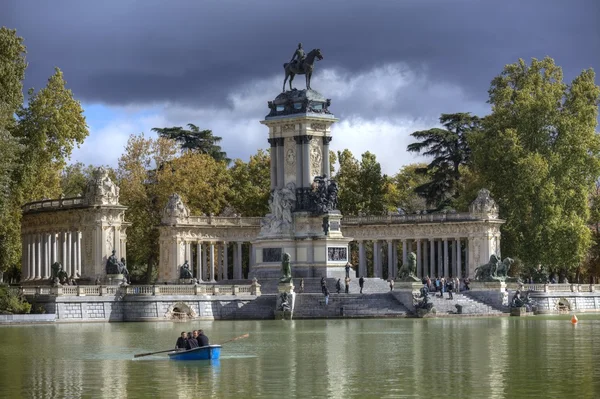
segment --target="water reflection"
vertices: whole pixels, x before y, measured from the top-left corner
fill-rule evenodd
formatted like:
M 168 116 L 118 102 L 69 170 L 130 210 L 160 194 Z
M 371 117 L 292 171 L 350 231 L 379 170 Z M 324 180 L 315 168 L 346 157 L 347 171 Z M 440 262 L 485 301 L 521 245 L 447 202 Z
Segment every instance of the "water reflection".
M 595 397 L 600 390 L 600 369 L 595 365 L 600 353 L 600 319 L 585 315 L 576 327 L 571 326 L 567 318 L 524 318 L 389 320 L 332 320 L 204 322 L 176 323 L 131 323 L 54 325 L 0 328 L 0 397 L 94 397 L 109 398 L 132 397 L 276 397 L 286 396 L 307 398 L 392 397 L 404 396 L 474 398 L 533 397 Z M 133 360 L 133 354 L 169 348 L 173 346 L 180 331 L 203 328 L 215 344 L 250 331 L 250 338 L 224 344 L 220 361 L 177 362 L 168 360 L 165 354 Z

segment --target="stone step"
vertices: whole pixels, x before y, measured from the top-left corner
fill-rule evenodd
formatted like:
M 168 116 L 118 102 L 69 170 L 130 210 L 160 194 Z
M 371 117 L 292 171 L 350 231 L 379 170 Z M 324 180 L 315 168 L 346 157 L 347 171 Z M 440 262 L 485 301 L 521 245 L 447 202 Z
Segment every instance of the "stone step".
M 411 313 L 389 293 L 383 294 L 331 294 L 329 298 L 329 303 L 325 306 L 325 297 L 321 294 L 300 294 L 296 296 L 295 308 L 293 317 L 298 319 L 305 318 L 321 317 L 325 318 L 330 317 L 350 317 L 354 316 L 359 317 L 403 317 Z

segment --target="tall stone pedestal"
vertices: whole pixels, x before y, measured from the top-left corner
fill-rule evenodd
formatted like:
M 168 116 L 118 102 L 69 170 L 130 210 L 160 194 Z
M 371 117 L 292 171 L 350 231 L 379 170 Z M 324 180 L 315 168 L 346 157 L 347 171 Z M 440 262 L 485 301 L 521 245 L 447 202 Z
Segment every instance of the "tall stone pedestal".
M 341 227 L 342 214 L 337 210 L 337 183 L 330 179 L 329 145 L 332 139 L 331 127 L 337 120 L 329 111 L 330 101 L 314 90 L 292 90 L 280 94 L 268 104 L 270 112 L 261 123 L 269 128 L 268 142 L 270 143 L 271 181 L 270 213 L 263 219 L 259 236 L 252 242 L 255 263 L 249 278 L 279 278 L 283 253 L 289 253 L 294 278 L 315 277 L 345 278 L 344 267 L 349 260 L 348 243 L 353 239 L 342 236 Z
M 481 301 L 498 309 L 509 307 L 509 299 L 506 287 L 506 283 L 501 281 L 487 282 L 479 282 L 475 281 L 470 283 L 470 295 Z
M 293 316 L 293 312 L 295 303 L 295 299 L 294 286 L 292 280 L 288 283 L 278 283 L 278 296 L 276 304 L 275 315 L 275 320 L 291 320 Z M 284 297 L 287 296 L 287 306 L 284 306 Z

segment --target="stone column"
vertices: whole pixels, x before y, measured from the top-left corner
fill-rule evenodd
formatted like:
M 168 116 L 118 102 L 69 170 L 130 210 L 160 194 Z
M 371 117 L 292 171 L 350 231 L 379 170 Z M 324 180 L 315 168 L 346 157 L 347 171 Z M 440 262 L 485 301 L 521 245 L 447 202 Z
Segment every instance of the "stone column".
M 360 240 L 358 241 L 359 245 L 359 277 L 365 277 L 367 273 L 366 274 L 367 269 L 366 264 L 366 260 L 365 251 L 364 240 Z
M 67 233 L 68 232 L 64 231 L 60 233 L 62 234 L 61 235 L 62 251 L 61 256 L 61 262 L 63 266 L 63 268 L 66 272 L 67 256 Z M 104 244 L 105 240 L 102 240 L 101 243 Z M 99 250 L 102 251 L 101 247 Z
M 227 279 L 228 277 L 228 244 L 225 240 L 225 242 L 223 242 L 223 275 L 222 273 L 223 279 Z M 235 253 L 234 251 L 233 261 L 234 271 L 234 276 L 235 274 L 236 261 L 235 258 Z
M 387 240 L 388 252 L 388 278 L 392 278 L 393 276 L 393 240 Z
M 416 258 L 417 257 L 416 261 L 417 265 L 417 277 L 421 278 L 423 277 L 422 270 L 422 257 L 421 244 L 421 240 L 417 238 L 416 242 L 417 250 Z
M 429 246 L 430 252 L 429 263 L 430 261 L 429 270 L 429 275 L 432 280 L 435 276 L 435 241 L 434 239 L 430 239 Z
M 197 260 L 196 258 L 197 264 L 196 273 L 196 277 L 198 281 L 203 281 L 202 266 L 203 261 L 202 260 L 203 252 L 202 245 L 200 241 L 198 241 L 196 245 L 197 245 Z
M 35 261 L 36 257 L 35 244 L 35 235 L 31 234 L 29 234 L 29 244 L 30 250 L 29 255 L 28 276 L 28 280 L 31 280 L 35 278 Z
M 302 136 L 302 152 L 303 158 L 302 156 L 303 168 L 303 187 L 310 187 L 311 183 L 310 164 L 310 143 L 313 137 L 314 136 L 308 135 L 304 135 L 306 136 Z
M 41 271 L 43 255 L 42 250 L 42 235 L 40 234 L 36 234 L 36 251 L 37 255 L 36 258 L 35 279 L 40 279 L 42 274 Z
M 330 176 L 330 163 L 329 146 L 330 141 L 331 143 L 332 137 L 330 136 L 324 136 L 322 137 L 323 143 L 323 156 L 322 175 Z
M 402 241 L 402 248 L 403 256 L 402 261 L 403 265 L 406 265 L 408 260 L 408 254 L 407 241 L 408 240 L 404 239 Z
M 373 240 L 373 277 L 377 277 L 377 269 L 379 253 L 379 244 L 377 240 Z
M 449 275 L 449 254 L 448 243 L 448 239 L 444 238 L 443 243 L 444 241 L 444 258 L 443 262 L 444 266 L 444 277 L 448 277 Z
M 293 136 L 296 143 L 296 187 L 299 188 L 303 186 L 303 159 L 302 150 L 303 152 L 302 136 Z
M 277 169 L 278 167 L 277 174 L 278 172 L 277 181 L 277 187 L 282 188 L 285 186 L 284 171 L 285 156 L 284 151 L 284 138 L 282 137 L 277 138 L 278 143 L 277 152 L 278 152 L 277 159 Z
M 428 263 L 429 265 L 428 258 L 428 241 L 429 240 L 425 239 L 422 242 L 422 247 L 423 254 L 422 252 L 423 257 L 422 268 L 423 272 L 422 276 L 425 277 L 429 275 L 428 270 Z
M 189 264 L 190 262 L 191 264 L 191 242 L 186 240 L 185 243 L 185 259 L 183 260 L 187 260 Z
M 66 239 L 67 241 L 67 264 L 64 268 L 70 278 L 73 273 L 72 252 L 72 232 L 68 230 Z
M 451 242 L 452 248 L 452 255 L 451 259 L 452 267 L 452 277 L 456 277 L 457 275 L 457 268 L 458 270 L 457 261 L 457 240 L 456 238 Z
M 271 186 L 271 190 L 277 189 L 277 173 L 278 175 L 277 166 L 277 140 L 274 138 L 269 138 L 268 141 L 270 145 L 270 170 Z
M 209 279 L 210 277 L 210 282 L 215 282 L 215 258 L 214 254 L 215 244 L 214 242 L 210 242 L 209 250 L 210 252 L 209 256 L 210 260 L 209 272 L 210 274 Z
M 30 235 L 25 235 L 23 240 L 24 244 L 22 259 L 24 259 L 24 263 L 22 266 L 22 281 L 30 279 L 30 270 L 29 266 L 31 262 L 31 248 Z
M 237 252 L 238 262 L 237 267 L 235 271 L 234 278 L 240 280 L 238 279 L 242 279 L 242 258 L 243 260 L 242 254 L 243 256 L 242 247 L 243 242 L 237 242 Z
M 396 278 L 398 270 L 398 262 L 397 245 L 395 241 L 393 241 L 393 269 L 391 277 L 394 278 Z
M 462 278 L 462 256 L 461 251 L 462 253 L 461 244 L 461 239 L 457 237 L 456 241 L 458 250 L 457 251 L 457 272 L 456 276 L 460 279 Z
M 44 236 L 44 240 L 45 240 L 44 244 L 45 248 L 44 252 L 45 256 L 45 259 L 43 267 L 43 278 L 45 279 L 49 279 L 50 277 L 51 255 L 51 237 L 49 233 L 45 233 Z
M 57 253 L 57 240 L 56 233 L 52 233 L 51 236 L 51 261 L 52 263 L 56 262 L 58 258 Z
M 470 240 L 468 237 L 465 242 L 465 277 L 470 277 L 468 278 L 475 277 L 471 275 L 474 273 L 474 269 L 471 269 L 470 264 L 470 254 L 469 256 L 470 248 Z
M 76 230 L 75 235 L 75 249 L 76 247 L 75 254 L 75 275 L 80 274 L 78 275 L 83 275 L 81 271 L 81 232 Z
M 438 260 L 437 273 L 439 278 L 443 277 L 443 264 L 444 266 L 443 259 L 443 250 L 442 248 L 443 242 L 440 238 L 440 240 L 438 240 Z

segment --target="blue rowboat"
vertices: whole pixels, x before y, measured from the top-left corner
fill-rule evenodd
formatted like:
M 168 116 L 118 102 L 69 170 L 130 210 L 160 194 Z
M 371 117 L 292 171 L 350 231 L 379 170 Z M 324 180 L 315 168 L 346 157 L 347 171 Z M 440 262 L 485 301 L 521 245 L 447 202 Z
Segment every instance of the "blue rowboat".
M 177 351 L 169 352 L 168 355 L 171 360 L 212 360 L 219 359 L 221 349 L 221 345 L 210 345 L 208 346 L 200 347 L 182 351 Z

